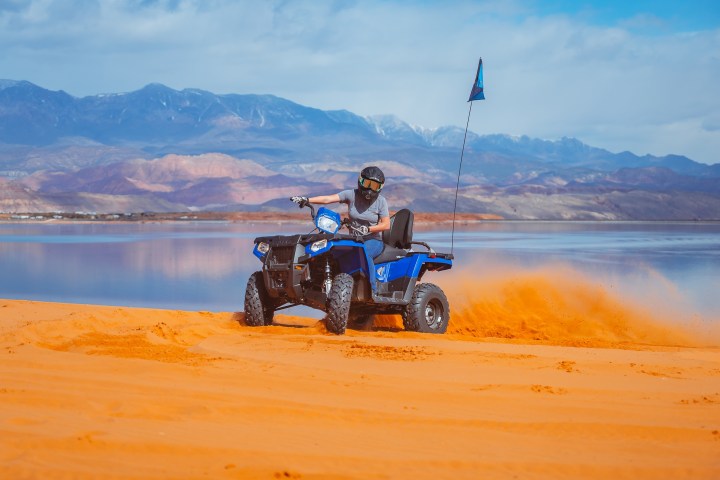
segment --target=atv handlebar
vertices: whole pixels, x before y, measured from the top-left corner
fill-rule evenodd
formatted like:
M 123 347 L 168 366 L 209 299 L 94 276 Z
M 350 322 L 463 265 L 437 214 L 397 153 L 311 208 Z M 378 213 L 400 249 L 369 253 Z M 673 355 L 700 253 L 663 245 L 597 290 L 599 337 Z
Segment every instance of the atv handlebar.
M 344 218 L 342 221 L 342 225 L 340 226 L 345 226 L 351 234 L 355 235 L 359 237 L 363 237 L 364 236 L 361 232 L 357 227 L 353 226 L 351 220 L 348 218 Z
M 306 200 L 298 202 L 297 202 L 293 199 L 300 197 L 294 197 L 290 198 L 290 200 L 298 204 L 298 207 L 301 208 L 306 207 L 310 208 L 311 212 L 311 216 L 312 220 L 316 220 L 315 219 L 316 214 L 315 209 L 312 204 L 308 201 Z
M 347 227 L 350 233 L 358 236 L 362 236 L 362 235 L 358 228 L 352 225 L 352 223 L 349 218 L 343 218 L 342 220 L 341 227 Z M 308 201 L 302 201 L 300 202 L 296 202 L 300 208 L 308 207 L 311 211 L 311 217 L 314 222 L 316 216 L 316 212 L 314 206 Z M 292 198 L 289 200 L 294 201 Z

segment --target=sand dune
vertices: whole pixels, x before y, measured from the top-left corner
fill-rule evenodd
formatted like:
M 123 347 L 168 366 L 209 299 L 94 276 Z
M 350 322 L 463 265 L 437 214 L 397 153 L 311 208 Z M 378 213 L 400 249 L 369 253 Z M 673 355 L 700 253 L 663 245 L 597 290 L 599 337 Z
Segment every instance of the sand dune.
M 537 296 L 531 276 L 494 284 L 495 293 L 453 302 L 453 324 L 448 336 L 429 336 L 400 331 L 394 317 L 379 318 L 371 331 L 350 330 L 343 338 L 326 334 L 321 322 L 279 315 L 273 327 L 251 328 L 242 325 L 242 314 L 176 311 L 0 300 L 0 478 L 162 479 L 175 478 L 720 478 L 720 348 L 703 344 L 689 332 L 670 328 L 579 281 L 572 289 L 541 285 L 547 295 Z

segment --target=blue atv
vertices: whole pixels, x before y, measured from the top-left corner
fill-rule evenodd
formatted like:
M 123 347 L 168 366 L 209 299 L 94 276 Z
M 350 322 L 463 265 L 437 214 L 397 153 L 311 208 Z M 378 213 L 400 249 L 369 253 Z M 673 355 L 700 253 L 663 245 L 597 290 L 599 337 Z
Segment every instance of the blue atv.
M 298 305 L 306 305 L 326 312 L 325 322 L 328 330 L 336 335 L 345 333 L 347 326 L 366 322 L 376 314 L 401 314 L 405 330 L 429 333 L 445 333 L 449 320 L 449 303 L 444 293 L 436 284 L 419 282 L 426 272 L 447 270 L 452 267 L 453 254 L 437 253 L 426 243 L 412 241 L 413 213 L 405 208 L 391 217 L 391 228 L 383 233 L 384 250 L 374 260 L 374 268 L 368 268 L 372 263 L 365 250 L 364 242 L 347 220 L 343 221 L 338 213 L 321 206 L 316 213 L 312 204 L 306 203 L 299 207 L 309 207 L 316 229 L 308 234 L 265 236 L 256 238 L 253 253 L 263 264 L 262 270 L 253 273 L 247 283 L 245 298 L 245 323 L 250 326 L 271 325 L 275 311 Z M 351 234 L 338 234 L 342 226 L 346 226 Z M 413 251 L 414 244 L 424 247 L 424 251 Z

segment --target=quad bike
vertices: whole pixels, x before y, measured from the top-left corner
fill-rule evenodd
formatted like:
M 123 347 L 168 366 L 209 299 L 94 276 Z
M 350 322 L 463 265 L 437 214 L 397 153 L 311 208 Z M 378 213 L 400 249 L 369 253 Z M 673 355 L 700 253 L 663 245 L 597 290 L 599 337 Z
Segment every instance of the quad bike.
M 376 314 L 401 314 L 405 330 L 429 333 L 445 333 L 449 320 L 449 303 L 444 293 L 436 284 L 419 282 L 426 272 L 447 270 L 452 267 L 453 254 L 435 252 L 427 243 L 412 241 L 413 213 L 405 208 L 391 217 L 391 228 L 383 233 L 384 249 L 374 260 L 374 269 L 367 267 L 373 263 L 367 255 L 363 239 L 347 220 L 343 221 L 338 213 L 321 206 L 317 213 L 311 204 L 305 203 L 299 207 L 309 207 L 316 229 L 308 234 L 266 236 L 255 238 L 253 253 L 263 264 L 262 270 L 253 273 L 247 283 L 245 298 L 245 323 L 250 326 L 271 325 L 275 311 L 298 305 L 306 305 L 326 312 L 325 324 L 331 333 L 343 335 L 349 323 L 361 322 Z M 347 227 L 351 234 L 338 234 L 341 225 Z M 415 245 L 423 246 L 424 251 L 413 251 Z

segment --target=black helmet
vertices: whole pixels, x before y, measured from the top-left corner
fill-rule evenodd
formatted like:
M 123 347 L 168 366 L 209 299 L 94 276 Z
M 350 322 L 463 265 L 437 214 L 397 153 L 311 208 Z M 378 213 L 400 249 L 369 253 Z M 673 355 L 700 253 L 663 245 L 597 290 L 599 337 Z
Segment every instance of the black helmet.
M 362 170 L 358 178 L 358 188 L 361 194 L 368 200 L 374 200 L 379 194 L 385 182 L 385 178 L 381 169 L 376 166 L 369 166 Z

